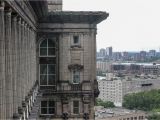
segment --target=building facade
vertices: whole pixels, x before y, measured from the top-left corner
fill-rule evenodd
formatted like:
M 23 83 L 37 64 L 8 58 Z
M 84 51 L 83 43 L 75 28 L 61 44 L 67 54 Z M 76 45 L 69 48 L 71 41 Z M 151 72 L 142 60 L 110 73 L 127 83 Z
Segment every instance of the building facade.
M 129 78 L 125 77 L 127 78 L 113 78 L 112 80 L 108 80 L 102 79 L 104 80 L 98 80 L 98 84 L 100 93 L 98 97 L 104 101 L 108 101 L 115 102 L 113 103 L 117 106 L 122 106 L 123 98 L 126 95 L 132 93 L 136 93 L 140 92 L 147 91 L 154 89 L 159 89 L 160 85 L 160 78 Z
M 96 109 L 96 120 L 146 120 L 148 116 L 146 112 L 138 110 L 130 110 L 122 108 L 109 108 L 111 109 L 103 108 L 98 109 L 100 108 Z
M 5 0 L 1 0 L 0 3 L 0 73 L 0 119 L 42 119 L 46 118 L 51 119 L 83 119 L 83 116 L 94 120 L 94 104 L 95 98 L 98 94 L 98 85 L 96 79 L 96 25 L 109 16 L 106 12 L 92 12 L 88 11 L 84 12 L 78 12 L 70 11 L 71 12 L 61 11 L 61 3 L 59 4 L 55 1 L 58 5 L 56 9 L 52 6 L 52 12 L 48 12 L 48 4 L 46 0 L 34 1 L 19 1 L 15 0 L 11 1 Z

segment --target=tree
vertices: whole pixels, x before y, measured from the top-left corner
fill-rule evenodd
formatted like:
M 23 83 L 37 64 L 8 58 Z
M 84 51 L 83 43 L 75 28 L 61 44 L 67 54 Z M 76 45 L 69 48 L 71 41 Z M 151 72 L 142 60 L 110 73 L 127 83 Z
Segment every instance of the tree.
M 160 115 L 158 114 L 153 114 L 148 116 L 148 120 L 160 120 Z
M 97 100 L 96 98 L 96 105 L 99 106 L 104 106 L 104 108 L 111 108 L 115 107 L 114 103 L 110 101 L 104 101 L 98 98 Z
M 137 109 L 147 111 L 151 111 L 151 110 L 160 108 L 160 90 L 150 90 L 152 91 L 148 91 L 137 93 L 127 94 L 129 95 L 124 96 L 123 103 L 123 107 L 130 109 Z

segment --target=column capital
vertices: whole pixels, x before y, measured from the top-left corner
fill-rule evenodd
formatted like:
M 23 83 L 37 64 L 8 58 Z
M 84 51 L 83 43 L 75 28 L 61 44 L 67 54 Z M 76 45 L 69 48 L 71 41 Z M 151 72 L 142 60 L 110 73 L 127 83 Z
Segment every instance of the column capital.
M 21 23 L 21 17 L 19 17 L 21 16 L 17 17 L 17 21 L 20 25 Z
M 20 23 L 24 26 L 25 25 L 25 21 L 24 20 L 20 21 L 23 23 Z
M 13 15 L 12 18 L 14 22 L 16 22 L 18 18 L 17 15 Z
M 11 16 L 12 10 L 13 9 L 9 8 L 5 10 L 6 14 L 6 15 Z
M 5 4 L 3 0 L 0 2 L 0 10 L 3 10 L 4 11 Z
M 28 25 L 25 21 L 24 25 L 27 29 L 27 25 Z
M 27 29 L 30 29 L 30 25 L 28 23 L 27 25 Z

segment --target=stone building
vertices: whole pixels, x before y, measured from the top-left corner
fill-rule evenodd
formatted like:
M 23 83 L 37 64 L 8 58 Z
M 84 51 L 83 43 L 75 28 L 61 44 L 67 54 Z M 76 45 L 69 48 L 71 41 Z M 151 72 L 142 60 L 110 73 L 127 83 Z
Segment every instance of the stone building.
M 108 17 L 108 13 L 104 12 L 92 12 L 88 11 L 84 12 L 76 12 L 72 11 L 68 12 L 60 10 L 61 6 L 56 8 L 51 10 L 53 12 L 48 12 L 48 5 L 46 0 L 39 0 L 34 1 L 30 0 L 1 0 L 0 3 L 0 119 L 42 119 L 46 118 L 51 119 L 53 118 L 58 120 L 67 118 L 72 119 L 81 119 L 85 117 L 90 119 L 94 119 L 94 101 L 98 94 L 98 87 L 96 79 L 96 25 Z M 63 5 L 61 3 L 57 5 Z
M 147 120 L 147 118 L 148 114 L 146 112 L 138 110 L 130 110 L 122 108 L 112 108 L 108 109 L 106 108 L 102 108 L 100 109 L 96 109 L 95 116 L 96 114 L 96 116 L 95 120 Z
M 140 78 L 135 78 L 128 76 L 125 77 L 127 78 L 117 77 L 111 77 L 113 78 L 109 80 L 107 79 L 98 80 L 98 86 L 100 93 L 98 97 L 104 101 L 108 101 L 115 102 L 113 103 L 117 106 L 122 106 L 123 101 L 123 97 L 128 94 L 141 92 L 148 91 L 155 89 L 159 89 L 160 87 L 160 77 L 155 77 L 155 78 L 151 76 Z

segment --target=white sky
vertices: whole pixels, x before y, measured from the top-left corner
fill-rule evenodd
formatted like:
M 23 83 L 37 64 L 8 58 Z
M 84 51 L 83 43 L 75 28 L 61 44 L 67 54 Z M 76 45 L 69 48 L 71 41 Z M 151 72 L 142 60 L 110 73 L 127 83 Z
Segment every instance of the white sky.
M 97 49 L 104 48 L 111 46 L 113 47 L 113 51 L 137 51 L 144 50 L 148 51 L 150 49 L 155 49 L 159 52 L 160 44 L 160 0 L 63 0 L 63 10 L 85 11 L 105 11 L 109 13 L 109 17 L 104 21 L 98 25 L 97 44 Z

